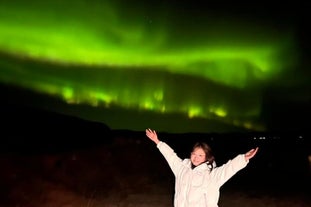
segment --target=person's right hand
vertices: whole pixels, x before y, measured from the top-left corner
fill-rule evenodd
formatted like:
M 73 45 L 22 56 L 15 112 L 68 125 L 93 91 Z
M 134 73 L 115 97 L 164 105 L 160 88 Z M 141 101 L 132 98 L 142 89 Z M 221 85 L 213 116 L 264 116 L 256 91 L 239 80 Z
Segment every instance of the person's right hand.
M 146 128 L 146 136 L 150 139 L 157 144 L 160 142 L 158 138 L 157 134 L 155 130 L 151 130 L 149 127 L 147 130 Z

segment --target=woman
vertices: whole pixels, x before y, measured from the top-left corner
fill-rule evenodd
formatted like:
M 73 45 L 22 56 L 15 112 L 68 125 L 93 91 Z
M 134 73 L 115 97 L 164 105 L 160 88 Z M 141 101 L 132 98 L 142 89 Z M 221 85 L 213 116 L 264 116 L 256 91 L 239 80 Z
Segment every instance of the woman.
M 159 140 L 156 131 L 151 129 L 146 129 L 146 136 L 154 142 L 168 163 L 175 176 L 175 186 L 174 207 L 218 207 L 219 193 L 220 187 L 236 173 L 247 165 L 250 159 L 255 156 L 258 150 L 258 147 L 247 152 L 247 153 L 238 155 L 233 159 L 222 165 L 223 166 L 216 167 L 211 149 L 206 143 L 199 143 L 195 144 L 192 151 L 189 159 L 180 159 L 173 150 L 165 143 Z

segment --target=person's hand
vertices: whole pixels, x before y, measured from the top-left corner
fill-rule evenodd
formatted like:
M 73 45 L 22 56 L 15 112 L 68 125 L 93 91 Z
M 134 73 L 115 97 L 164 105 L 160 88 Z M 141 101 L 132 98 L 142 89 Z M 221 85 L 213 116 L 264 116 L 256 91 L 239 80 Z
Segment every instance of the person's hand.
M 150 139 L 157 144 L 160 142 L 158 138 L 157 134 L 155 130 L 152 130 L 148 128 L 147 130 L 146 128 L 146 136 Z
M 258 151 L 258 147 L 254 148 L 256 149 L 252 149 L 246 153 L 245 154 L 245 158 L 247 161 L 256 155 L 257 151 Z

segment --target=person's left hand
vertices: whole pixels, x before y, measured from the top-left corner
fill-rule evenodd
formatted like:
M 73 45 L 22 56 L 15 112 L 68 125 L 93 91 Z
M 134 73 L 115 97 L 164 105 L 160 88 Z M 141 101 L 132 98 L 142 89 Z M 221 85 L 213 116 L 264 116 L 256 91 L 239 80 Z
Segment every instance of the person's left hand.
M 245 154 L 245 158 L 247 161 L 256 155 L 257 152 L 259 148 L 257 147 L 254 149 L 252 149 L 246 153 Z

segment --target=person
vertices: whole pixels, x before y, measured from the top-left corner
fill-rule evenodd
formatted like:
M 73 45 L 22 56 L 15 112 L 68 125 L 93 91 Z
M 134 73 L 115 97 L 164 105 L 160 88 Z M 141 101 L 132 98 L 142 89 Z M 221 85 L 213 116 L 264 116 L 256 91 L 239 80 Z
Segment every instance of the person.
M 164 142 L 159 140 L 156 131 L 148 128 L 146 131 L 146 136 L 153 141 L 168 163 L 175 177 L 175 184 L 174 207 L 218 207 L 218 203 L 220 194 L 220 187 L 234 175 L 248 164 L 250 159 L 254 157 L 258 151 L 258 147 L 252 149 L 246 153 L 237 155 L 236 157 L 228 161 L 224 164 L 220 166 L 216 166 L 214 157 L 211 149 L 209 145 L 203 142 L 199 142 L 195 144 L 189 158 L 183 160 L 179 158 L 172 148 Z

